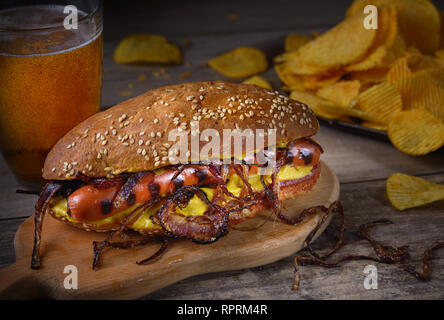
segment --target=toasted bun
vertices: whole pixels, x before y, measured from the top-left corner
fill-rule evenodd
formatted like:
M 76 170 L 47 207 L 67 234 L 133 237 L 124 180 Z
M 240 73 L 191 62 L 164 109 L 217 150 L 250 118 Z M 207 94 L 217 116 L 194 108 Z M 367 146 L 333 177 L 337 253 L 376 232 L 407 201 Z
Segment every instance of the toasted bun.
M 262 129 L 266 132 L 270 129 L 276 129 L 276 142 L 288 142 L 298 138 L 313 136 L 318 131 L 318 122 L 312 111 L 305 105 L 275 92 L 252 85 L 215 81 L 217 82 L 198 82 L 169 86 L 153 90 L 121 103 L 103 112 L 98 113 L 79 124 L 58 141 L 48 155 L 44 165 L 43 178 L 49 180 L 65 180 L 74 179 L 78 171 L 90 177 L 104 177 L 111 174 L 152 170 L 171 164 L 168 158 L 169 147 L 176 142 L 168 140 L 168 131 L 181 127 L 185 132 L 190 133 L 191 122 L 198 120 L 200 130 L 211 128 L 217 130 L 222 137 L 223 129 Z M 200 142 L 200 148 L 204 147 L 206 142 Z

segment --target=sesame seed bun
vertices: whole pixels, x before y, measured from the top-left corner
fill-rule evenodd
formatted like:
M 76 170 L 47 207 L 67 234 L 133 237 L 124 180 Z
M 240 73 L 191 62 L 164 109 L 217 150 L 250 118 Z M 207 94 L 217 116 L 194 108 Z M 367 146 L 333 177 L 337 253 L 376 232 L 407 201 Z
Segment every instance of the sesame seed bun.
M 276 142 L 288 142 L 299 138 L 313 136 L 318 130 L 318 122 L 312 111 L 304 104 L 269 90 L 252 85 L 216 81 L 187 83 L 155 89 L 119 104 L 105 111 L 95 114 L 75 127 L 56 143 L 47 156 L 43 171 L 43 178 L 49 180 L 65 180 L 74 179 L 78 171 L 90 177 L 105 177 L 110 174 L 151 170 L 170 165 L 168 156 L 169 148 L 176 142 L 168 140 L 168 131 L 178 129 L 190 133 L 191 121 L 198 121 L 200 130 L 211 128 L 217 130 L 222 137 L 223 129 L 265 129 L 276 129 Z M 200 142 L 201 149 L 207 142 Z

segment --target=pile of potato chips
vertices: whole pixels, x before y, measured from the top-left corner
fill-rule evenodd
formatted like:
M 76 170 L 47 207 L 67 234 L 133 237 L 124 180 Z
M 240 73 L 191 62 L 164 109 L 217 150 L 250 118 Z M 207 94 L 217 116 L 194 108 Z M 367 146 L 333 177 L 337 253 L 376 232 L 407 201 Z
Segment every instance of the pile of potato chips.
M 275 70 L 284 84 L 284 89 L 291 92 L 290 97 L 308 104 L 319 117 L 357 123 L 363 126 L 388 131 L 388 135 L 395 147 L 405 153 L 413 155 L 423 155 L 438 149 L 444 145 L 444 19 L 441 25 L 441 20 L 443 16 L 429 0 L 356 0 L 347 11 L 345 20 L 332 29 L 317 37 L 298 35 L 288 35 L 285 44 L 286 52 L 276 58 Z M 364 19 L 369 15 L 362 12 L 367 4 L 376 5 L 378 29 L 364 28 Z

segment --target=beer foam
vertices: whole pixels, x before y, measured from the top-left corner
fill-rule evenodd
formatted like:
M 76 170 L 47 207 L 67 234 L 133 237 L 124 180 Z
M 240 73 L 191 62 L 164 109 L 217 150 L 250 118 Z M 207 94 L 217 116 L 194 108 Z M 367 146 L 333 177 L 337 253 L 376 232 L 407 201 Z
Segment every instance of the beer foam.
M 57 54 L 77 49 L 92 42 L 100 36 L 102 32 L 102 25 L 100 20 L 97 25 L 93 19 L 83 19 L 88 15 L 84 12 L 78 9 L 78 29 L 66 30 L 62 24 L 66 16 L 63 12 L 64 6 L 60 5 L 35 5 L 29 6 L 17 7 L 0 11 L 0 29 L 7 30 L 2 32 L 2 38 L 0 41 L 0 55 L 9 56 L 40 56 L 44 55 Z M 25 30 L 36 30 L 32 32 L 28 32 Z

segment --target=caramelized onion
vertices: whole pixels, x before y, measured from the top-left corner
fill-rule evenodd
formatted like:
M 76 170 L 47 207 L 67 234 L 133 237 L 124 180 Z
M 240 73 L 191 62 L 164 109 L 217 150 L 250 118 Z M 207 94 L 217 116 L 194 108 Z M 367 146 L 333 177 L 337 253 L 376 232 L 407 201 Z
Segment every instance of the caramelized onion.
M 81 173 L 82 172 L 77 172 L 76 177 L 77 178 L 83 182 L 91 185 L 98 189 L 105 189 L 123 184 L 128 178 L 130 176 L 126 174 L 116 176 L 109 178 L 96 178 L 90 177 Z
M 144 210 L 153 205 L 158 201 L 156 200 L 151 200 L 133 210 L 126 216 L 121 224 L 118 229 L 112 231 L 110 235 L 98 245 L 93 242 L 93 250 L 94 254 L 92 266 L 92 270 L 97 270 L 98 266 L 100 262 L 101 254 L 102 250 L 110 245 L 109 244 L 113 237 L 119 234 L 125 229 L 127 225 L 136 220 L 143 214 Z
M 116 195 L 114 200 L 112 201 L 113 207 L 117 208 L 121 207 L 123 203 L 128 202 L 130 197 L 133 193 L 133 189 L 140 179 L 144 176 L 146 172 L 137 172 L 129 177 L 119 190 Z M 134 203 L 129 203 L 130 206 Z
M 425 251 L 423 257 L 423 268 L 422 266 L 423 271 L 422 273 L 415 270 L 415 268 L 411 265 L 402 265 L 401 268 L 412 275 L 417 279 L 421 281 L 425 281 L 429 279 L 430 277 L 430 258 L 432 251 L 439 249 L 444 247 L 444 241 L 436 241 L 428 247 Z
M 341 217 L 340 232 L 340 237 L 336 245 L 328 254 L 321 256 L 314 252 L 310 245 L 313 236 L 325 220 L 328 215 L 327 213 L 314 230 L 310 234 L 306 241 L 310 256 L 296 256 L 294 259 L 294 277 L 293 290 L 297 291 L 300 283 L 300 266 L 307 265 L 318 265 L 322 267 L 329 268 L 337 267 L 344 262 L 355 260 L 369 260 L 381 263 L 389 264 L 402 263 L 400 268 L 409 273 L 419 280 L 424 281 L 430 278 L 430 258 L 431 252 L 440 248 L 444 247 L 444 241 L 436 241 L 425 250 L 423 260 L 423 273 L 416 271 L 412 265 L 403 263 L 409 257 L 408 246 L 395 247 L 391 246 L 383 246 L 370 236 L 369 230 L 376 225 L 381 225 L 392 224 L 393 222 L 387 219 L 383 219 L 361 225 L 357 233 L 363 238 L 370 242 L 375 252 L 376 257 L 361 255 L 350 255 L 342 257 L 333 262 L 329 262 L 323 261 L 328 257 L 338 250 L 343 244 L 343 231 L 344 233 L 342 207 L 338 205 L 338 211 Z
M 35 207 L 35 218 L 34 216 L 35 224 L 35 228 L 34 245 L 31 262 L 31 269 L 38 269 L 40 266 L 40 254 L 41 234 L 44 215 L 49 204 L 51 200 L 54 196 L 62 187 L 61 183 L 51 182 L 45 185 L 40 195 Z
M 198 243 L 210 243 L 215 241 L 224 234 L 228 225 L 228 217 L 229 213 L 224 208 L 209 201 L 205 193 L 200 188 L 192 186 L 183 186 L 171 197 L 164 203 L 158 213 L 158 217 L 161 225 L 167 234 L 171 236 L 188 238 Z M 195 194 L 209 206 L 208 209 L 203 216 L 193 217 L 187 217 L 175 211 L 177 207 L 185 207 Z
M 168 242 L 167 238 L 163 238 L 161 247 L 152 255 L 149 257 L 143 260 L 136 262 L 139 265 L 145 265 L 151 263 L 165 252 L 168 247 Z

